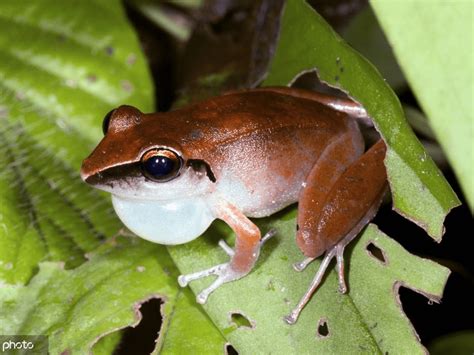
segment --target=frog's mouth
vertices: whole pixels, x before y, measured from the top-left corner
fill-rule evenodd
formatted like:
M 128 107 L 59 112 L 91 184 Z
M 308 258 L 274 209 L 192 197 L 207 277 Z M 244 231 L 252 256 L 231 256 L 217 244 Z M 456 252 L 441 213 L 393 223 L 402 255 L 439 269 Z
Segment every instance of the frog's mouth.
M 133 194 L 145 183 L 150 182 L 143 174 L 140 163 L 136 162 L 117 166 L 109 168 L 89 176 L 83 177 L 84 181 L 95 188 L 105 191 L 124 199 L 137 200 L 135 201 L 158 200 L 157 196 L 144 194 Z
M 116 195 L 112 195 L 113 206 L 117 214 L 123 223 L 133 232 L 144 239 L 161 244 L 170 245 L 174 245 L 186 243 L 200 236 L 209 226 L 215 218 L 211 208 L 203 198 L 195 197 L 183 199 L 166 200 L 143 200 L 124 198 Z
M 81 177 L 86 183 L 98 188 L 101 188 L 101 186 L 108 186 L 111 188 L 118 184 L 119 181 L 127 181 L 142 177 L 143 177 L 139 162 L 134 163 L 129 163 L 109 168 L 94 174 L 86 176 L 81 170 Z

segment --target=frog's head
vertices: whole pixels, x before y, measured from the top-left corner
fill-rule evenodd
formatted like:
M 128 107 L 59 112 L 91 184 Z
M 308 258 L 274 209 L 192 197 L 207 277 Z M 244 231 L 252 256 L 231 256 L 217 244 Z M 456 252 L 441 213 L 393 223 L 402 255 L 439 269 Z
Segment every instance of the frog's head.
M 209 208 L 205 208 L 207 195 L 214 190 L 215 178 L 205 162 L 187 157 L 179 142 L 179 136 L 172 140 L 169 135 L 163 134 L 165 123 L 159 120 L 159 114 L 144 114 L 132 106 L 122 106 L 107 114 L 103 122 L 104 137 L 88 158 L 84 160 L 81 169 L 81 177 L 87 183 L 97 188 L 112 193 L 114 208 L 121 219 L 129 228 L 143 238 L 164 244 L 179 244 L 195 238 L 205 230 L 212 220 Z M 184 223 L 187 227 L 183 228 Z
M 160 122 L 160 114 L 144 114 L 134 107 L 128 106 L 121 106 L 106 115 L 103 122 L 104 137 L 88 158 L 84 160 L 81 169 L 81 176 L 84 181 L 89 184 L 118 196 L 146 200 L 168 200 L 203 194 L 212 190 L 215 180 L 209 166 L 203 161 L 186 156 L 180 144 L 180 136 L 173 139 L 164 133 L 166 122 Z

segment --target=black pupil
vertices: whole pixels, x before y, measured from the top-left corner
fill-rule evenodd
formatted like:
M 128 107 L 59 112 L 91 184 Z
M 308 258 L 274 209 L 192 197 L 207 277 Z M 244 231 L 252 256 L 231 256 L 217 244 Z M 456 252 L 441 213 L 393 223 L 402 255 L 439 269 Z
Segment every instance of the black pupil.
M 148 174 L 152 176 L 157 178 L 161 178 L 165 177 L 171 173 L 174 169 L 175 165 L 175 161 L 165 156 L 161 155 L 157 155 L 149 158 L 144 162 L 144 167 Z
M 102 126 L 103 134 L 105 135 L 107 132 L 109 127 L 110 119 L 112 115 L 112 113 L 116 110 L 111 110 L 111 111 L 107 113 L 103 120 Z

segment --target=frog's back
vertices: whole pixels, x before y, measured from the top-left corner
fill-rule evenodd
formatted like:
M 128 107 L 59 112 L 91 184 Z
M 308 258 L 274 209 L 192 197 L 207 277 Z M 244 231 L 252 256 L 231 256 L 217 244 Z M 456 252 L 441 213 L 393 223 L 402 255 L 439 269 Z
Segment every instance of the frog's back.
M 233 141 L 241 139 L 248 135 L 271 135 L 277 131 L 300 130 L 317 130 L 328 135 L 337 135 L 345 128 L 343 122 L 347 118 L 346 114 L 334 110 L 318 102 L 308 99 L 285 94 L 281 92 L 267 91 L 261 89 L 240 91 L 212 98 L 184 108 L 174 112 L 169 113 L 168 129 L 176 123 L 176 130 L 181 130 L 183 145 L 209 151 Z M 183 132 L 183 126 L 187 128 Z M 178 135 L 171 133 L 174 137 Z
M 354 144 L 362 147 L 363 143 L 356 122 L 346 114 L 332 109 L 315 101 L 278 92 L 260 90 L 256 91 L 249 90 L 217 97 L 188 107 L 188 115 L 180 115 L 178 119 L 187 118 L 192 129 L 181 144 L 194 150 L 192 155 L 208 162 L 217 181 L 218 189 L 247 215 L 257 217 L 269 215 L 296 201 L 310 171 L 328 145 L 347 135 L 353 137 Z

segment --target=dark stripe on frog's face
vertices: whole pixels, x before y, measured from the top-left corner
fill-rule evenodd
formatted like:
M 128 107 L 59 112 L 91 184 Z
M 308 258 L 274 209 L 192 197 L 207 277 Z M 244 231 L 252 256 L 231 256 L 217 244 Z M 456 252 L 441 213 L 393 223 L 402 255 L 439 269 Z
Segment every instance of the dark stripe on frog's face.
M 209 164 L 203 160 L 195 159 L 191 159 L 187 161 L 186 166 L 187 166 L 191 167 L 194 171 L 199 172 L 204 174 L 208 177 L 210 181 L 214 183 L 216 182 L 216 178 Z
M 84 179 L 85 182 L 93 186 L 107 186 L 113 188 L 116 184 L 126 182 L 138 178 L 143 178 L 140 161 L 135 163 L 120 165 L 115 167 L 109 168 L 89 176 Z

